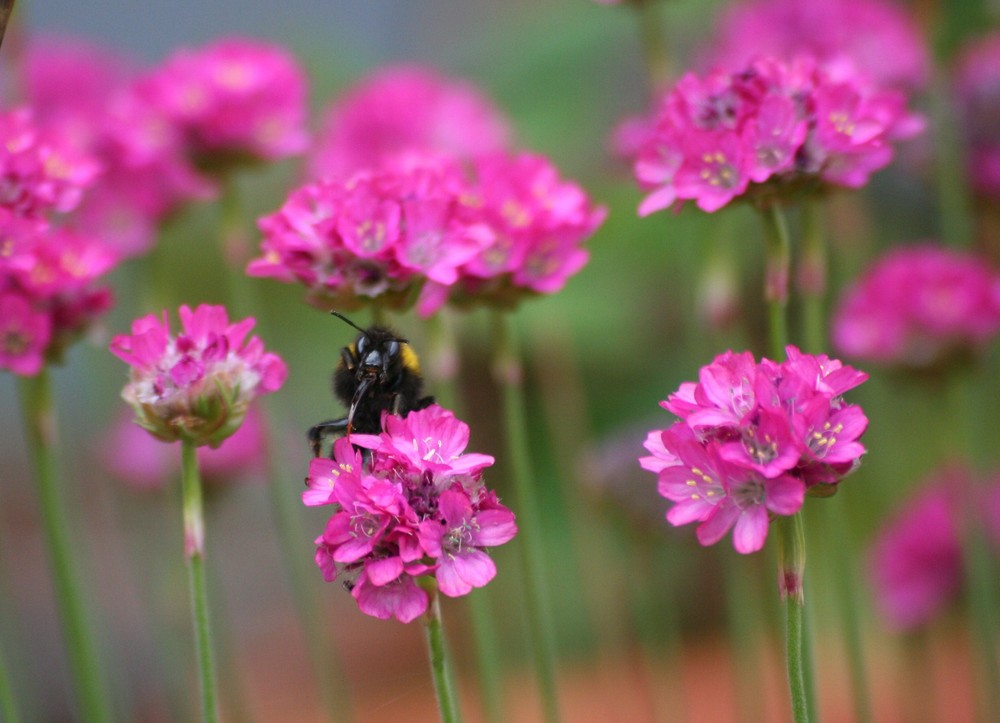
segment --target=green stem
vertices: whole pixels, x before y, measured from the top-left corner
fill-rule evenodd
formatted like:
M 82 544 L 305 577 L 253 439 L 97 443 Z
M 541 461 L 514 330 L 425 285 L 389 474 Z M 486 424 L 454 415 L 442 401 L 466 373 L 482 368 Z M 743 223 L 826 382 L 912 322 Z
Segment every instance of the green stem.
M 430 599 L 424 620 L 426 637 L 436 698 L 442 723 L 459 723 L 461 716 L 448 667 L 438 592 L 433 588 L 427 591 Z
M 196 446 L 192 441 L 182 440 L 182 495 L 185 556 L 188 568 L 197 659 L 198 665 L 202 720 L 213 723 L 218 720 L 217 694 L 209 618 L 207 587 L 204 563 L 204 522 L 201 481 L 197 461 Z
M 805 543 L 801 512 L 789 517 L 782 517 L 776 520 L 775 528 L 778 544 L 779 576 L 779 589 L 785 612 L 786 666 L 794 723 L 808 723 L 811 697 L 806 678 L 803 574 L 805 561 Z
M 802 297 L 804 328 L 803 340 L 807 351 L 816 354 L 823 352 L 827 348 L 825 322 L 826 318 L 825 301 L 827 286 L 827 245 L 823 227 L 823 211 L 821 199 L 813 197 L 805 200 L 803 207 L 803 218 L 802 253 L 797 275 L 797 287 Z
M 482 703 L 484 719 L 488 723 L 498 723 L 504 719 L 501 688 L 502 672 L 499 637 L 490 597 L 490 588 L 486 587 L 474 591 L 466 600 L 473 632 L 477 675 Z M 458 386 L 460 356 L 456 336 L 455 319 L 447 308 L 428 319 L 428 338 L 429 360 L 427 372 L 437 403 L 454 411 L 458 416 L 462 416 L 461 401 Z
M 19 723 L 21 719 L 14 692 L 5 657 L 0 650 L 0 718 L 7 723 Z
M 547 591 L 540 514 L 530 455 L 522 366 L 516 336 L 507 315 L 501 311 L 495 311 L 493 317 L 494 352 L 494 375 L 501 386 L 507 447 L 513 473 L 519 531 L 518 546 L 525 575 L 526 610 L 535 660 L 536 675 L 546 720 L 552 722 L 560 720 L 555 677 L 555 650 L 553 621 Z
M 64 507 L 65 497 L 56 478 L 56 428 L 52 400 L 50 372 L 45 367 L 36 377 L 19 377 L 22 413 L 27 442 L 35 473 L 41 510 L 43 530 L 51 562 L 57 604 L 82 719 L 89 722 L 111 721 L 110 703 L 105 696 L 98 653 L 78 578 L 80 567 L 73 555 L 74 543 Z
M 769 314 L 769 346 L 773 361 L 781 362 L 785 355 L 785 347 L 788 342 L 788 333 L 787 312 L 791 243 L 784 215 L 777 203 L 771 203 L 760 209 L 764 226 L 765 248 L 765 268 L 764 295 Z
M 973 241 L 972 205 L 968 186 L 965 151 L 958 135 L 959 124 L 955 122 L 955 111 L 945 73 L 939 67 L 933 74 L 930 98 L 932 122 L 935 139 L 933 146 L 936 150 L 936 171 L 935 176 L 940 210 L 940 232 L 945 243 L 959 247 L 970 248 Z
M 638 22 L 643 58 L 653 100 L 669 85 L 672 75 L 670 59 L 666 44 L 660 4 L 657 0 L 635 0 L 634 4 Z

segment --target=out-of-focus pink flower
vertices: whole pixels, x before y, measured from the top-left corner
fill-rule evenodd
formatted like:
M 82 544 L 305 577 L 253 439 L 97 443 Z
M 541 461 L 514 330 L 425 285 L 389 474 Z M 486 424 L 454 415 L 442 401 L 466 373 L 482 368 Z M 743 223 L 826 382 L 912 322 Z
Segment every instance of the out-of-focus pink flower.
M 457 282 L 451 285 L 432 282 L 425 287 L 417 307 L 421 315 L 428 316 L 448 300 L 461 306 L 484 304 L 511 306 L 527 295 L 558 292 L 586 263 L 590 254 L 582 245 L 604 221 L 606 210 L 593 204 L 584 190 L 574 182 L 560 178 L 558 171 L 545 157 L 529 154 L 509 155 L 495 154 L 480 157 L 474 164 L 475 179 L 465 198 L 469 216 L 479 221 L 488 231 L 488 242 L 478 249 L 475 255 L 459 267 Z
M 442 76 L 434 69 L 415 66 L 399 66 L 384 69 L 360 83 L 329 107 L 310 162 L 311 173 L 315 178 L 333 177 L 345 178 L 360 170 L 374 168 L 403 153 L 443 153 L 463 160 L 506 148 L 509 135 L 507 123 L 492 101 L 471 84 Z
M 251 317 L 230 325 L 226 309 L 221 306 L 201 305 L 193 311 L 185 305 L 179 309 L 182 331 L 177 337 L 171 337 L 166 314 L 145 316 L 133 322 L 131 335 L 118 335 L 111 340 L 110 351 L 131 366 L 129 382 L 121 394 L 135 411 L 137 424 L 164 441 L 188 440 L 200 445 L 217 446 L 241 425 L 250 403 L 258 395 L 275 391 L 283 385 L 288 369 L 277 354 L 266 352 L 259 337 L 244 339 L 255 322 Z
M 42 129 L 35 122 L 29 109 L 23 107 L 12 111 L 0 112 L 0 136 L 5 140 L 0 147 L 0 207 L 22 215 L 40 215 L 51 211 L 68 212 L 79 204 L 84 189 L 92 184 L 101 168 L 94 158 L 76 148 L 71 141 L 58 131 Z
M 161 490 L 181 477 L 181 455 L 177 446 L 157 439 L 135 423 L 130 413 L 119 416 L 110 429 L 101 451 L 101 463 L 110 474 L 132 487 L 144 490 Z M 265 472 L 263 419 L 256 407 L 251 406 L 241 426 L 216 448 L 205 446 L 198 448 L 197 453 L 200 475 L 207 485 L 221 485 L 235 480 L 262 479 Z
M 455 598 L 490 582 L 497 570 L 485 549 L 510 541 L 517 532 L 514 516 L 482 482 L 482 470 L 494 462 L 489 455 L 465 453 L 470 429 L 450 412 L 434 405 L 403 417 L 385 414 L 382 435 L 353 435 L 336 440 L 331 459 L 317 458 L 311 462 L 303 502 L 308 505 L 333 504 L 335 512 L 317 541 L 316 561 L 328 582 L 344 575 L 362 612 L 375 617 L 410 622 L 426 611 L 428 596 L 415 581 L 422 576 L 434 576 L 441 593 Z M 371 450 L 363 455 L 357 448 Z
M 724 67 L 730 70 L 739 70 L 759 55 L 770 55 L 789 60 L 801 54 L 815 55 L 821 62 L 834 64 L 847 60 L 881 87 L 922 88 L 929 78 L 930 55 L 916 22 L 898 5 L 887 0 L 752 0 L 729 5 L 717 26 L 717 32 L 704 61 L 704 67 Z
M 642 216 L 693 199 L 703 211 L 714 212 L 737 198 L 784 195 L 825 186 L 859 187 L 865 184 L 872 173 L 888 164 L 893 156 L 892 142 L 915 135 L 923 128 L 922 120 L 908 113 L 900 91 L 877 89 L 847 65 L 824 66 L 806 55 L 789 62 L 762 56 L 737 71 L 717 70 L 703 76 L 688 73 L 662 99 L 635 159 L 635 175 L 641 186 L 651 192 L 638 208 Z
M 972 183 L 977 191 L 985 195 L 995 197 L 1000 195 L 1000 92 L 1000 33 L 995 32 L 968 42 L 959 52 L 954 81 L 962 123 L 962 128 L 968 148 L 967 153 Z
M 241 38 L 226 38 L 202 48 L 178 50 L 143 81 L 144 92 L 173 124 L 180 128 L 185 141 L 200 165 L 207 166 L 236 159 L 273 160 L 300 153 L 306 146 L 306 86 L 304 73 L 294 58 L 282 48 L 260 41 Z
M 53 229 L 44 219 L 19 216 L 7 209 L 0 207 L 0 294 L 4 298 L 3 336 L 0 342 L 0 366 L 18 374 L 31 375 L 38 373 L 44 363 L 58 361 L 66 347 L 91 325 L 96 318 L 110 308 L 112 301 L 110 290 L 98 285 L 99 279 L 117 263 L 118 258 L 104 243 L 65 229 Z
M 684 383 L 660 405 L 681 418 L 669 428 L 650 432 L 644 445 L 651 455 L 640 458 L 640 466 L 658 475 L 660 495 L 676 503 L 667 513 L 667 520 L 675 526 L 699 521 L 698 538 L 703 545 L 714 544 L 733 528 L 736 551 L 749 554 L 764 547 L 770 515 L 795 515 L 811 487 L 834 485 L 857 467 L 865 450 L 859 441 L 868 421 L 860 407 L 844 402 L 842 394 L 864 381 L 868 376 L 825 356 L 808 355 L 789 345 L 784 363 L 764 359 L 758 364 L 750 353 L 725 352 L 700 371 L 698 383 Z
M 982 346 L 1000 332 L 1000 275 L 974 255 L 928 243 L 921 243 L 893 249 L 880 259 L 843 293 L 834 316 L 832 333 L 835 346 L 847 355 L 882 362 L 924 367 L 935 365 L 955 353 L 964 353 Z
M 968 473 L 958 470 L 951 470 L 938 476 L 921 492 L 905 504 L 881 531 L 872 546 L 869 557 L 870 575 L 877 605 L 888 623 L 897 630 L 913 629 L 929 621 L 959 595 L 963 581 L 961 541 L 955 522 L 960 490 L 968 487 Z
M 23 57 L 24 74 L 19 89 L 41 129 L 67 140 L 75 150 L 95 159 L 103 169 L 98 182 L 90 185 L 73 214 L 72 223 L 81 232 L 104 240 L 122 256 L 144 253 L 154 241 L 157 223 L 187 200 L 210 198 L 216 192 L 212 183 L 198 173 L 186 156 L 181 131 L 153 102 L 149 92 L 136 77 L 137 70 L 130 59 L 112 55 L 109 51 L 73 38 L 44 36 L 28 40 Z

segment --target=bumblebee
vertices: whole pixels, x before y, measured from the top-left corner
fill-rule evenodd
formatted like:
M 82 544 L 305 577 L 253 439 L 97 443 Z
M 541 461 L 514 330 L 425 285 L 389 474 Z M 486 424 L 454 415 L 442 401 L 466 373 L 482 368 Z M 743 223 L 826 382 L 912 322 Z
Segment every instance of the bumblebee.
M 425 408 L 435 402 L 433 397 L 423 395 L 423 381 L 417 356 L 406 340 L 387 327 L 376 325 L 363 329 L 335 310 L 330 312 L 360 332 L 353 344 L 341 349 L 341 358 L 333 374 L 333 393 L 348 409 L 347 416 L 318 423 L 307 432 L 314 456 L 320 456 L 323 441 L 328 435 L 343 432 L 349 435 L 353 432 L 375 434 L 381 433 L 381 417 L 383 410 L 401 416 Z

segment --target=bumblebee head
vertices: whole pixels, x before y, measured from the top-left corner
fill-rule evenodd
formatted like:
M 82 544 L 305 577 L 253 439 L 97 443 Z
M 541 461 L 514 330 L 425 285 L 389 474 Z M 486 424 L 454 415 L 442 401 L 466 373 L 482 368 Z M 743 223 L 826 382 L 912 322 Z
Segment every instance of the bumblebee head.
M 405 371 L 419 373 L 419 363 L 416 355 L 406 339 L 401 338 L 391 329 L 378 325 L 363 329 L 334 309 L 331 313 L 358 330 L 359 334 L 349 349 L 351 355 L 356 362 L 353 372 L 359 382 L 365 379 L 372 381 L 389 379 Z

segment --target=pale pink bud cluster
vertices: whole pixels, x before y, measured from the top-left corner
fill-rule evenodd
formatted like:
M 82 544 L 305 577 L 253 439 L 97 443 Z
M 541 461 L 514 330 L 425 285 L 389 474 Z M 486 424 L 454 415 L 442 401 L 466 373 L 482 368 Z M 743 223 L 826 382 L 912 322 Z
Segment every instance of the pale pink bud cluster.
M 385 413 L 381 435 L 353 435 L 336 440 L 331 458 L 316 458 L 311 462 L 303 502 L 309 506 L 332 504 L 335 508 L 323 534 L 317 538 L 316 561 L 327 581 L 342 579 L 363 612 L 374 617 L 409 622 L 423 614 L 428 605 L 428 594 L 417 580 L 433 577 L 438 590 L 450 597 L 462 596 L 486 584 L 496 576 L 496 566 L 486 550 L 511 540 L 517 532 L 514 516 L 483 483 L 482 472 L 495 461 L 491 456 L 465 452 L 470 428 L 449 411 L 435 405 L 402 417 Z
M 461 160 L 506 149 L 510 135 L 507 122 L 491 99 L 470 83 L 444 76 L 432 68 L 413 65 L 402 65 L 383 69 L 362 81 L 329 106 L 310 161 L 311 174 L 318 179 L 333 176 L 344 178 L 360 170 L 376 167 L 402 153 L 418 152 L 447 154 Z
M 137 424 L 164 441 L 186 440 L 201 445 L 217 446 L 240 426 L 250 404 L 258 395 L 275 391 L 282 386 L 287 375 L 286 365 L 275 353 L 266 352 L 259 337 L 244 339 L 256 321 L 250 318 L 230 324 L 225 307 L 200 304 L 193 312 L 188 306 L 180 306 L 181 334 L 171 337 L 166 311 L 160 317 L 154 314 L 134 320 L 131 335 L 118 335 L 111 340 L 110 351 L 131 366 L 129 381 L 121 395 L 134 409 Z
M 972 184 L 979 193 L 993 197 L 1000 196 L 1000 89 L 1000 32 L 995 32 L 968 42 L 960 51 L 956 67 L 954 82 L 966 144 Z
M 603 220 L 604 210 L 594 207 L 583 190 L 574 183 L 562 180 L 553 166 L 541 156 L 492 154 L 478 158 L 469 172 L 457 161 L 441 155 L 403 154 L 372 170 L 359 171 L 345 181 L 332 178 L 309 184 L 293 192 L 283 208 L 259 221 L 264 238 L 261 257 L 250 262 L 248 274 L 304 283 L 313 302 L 325 307 L 332 305 L 348 308 L 367 296 L 389 305 L 406 303 L 418 295 L 417 310 L 428 316 L 448 301 L 512 304 L 526 294 L 555 292 L 586 263 L 588 255 L 581 245 Z
M 801 56 L 789 62 L 762 56 L 739 70 L 716 70 L 702 77 L 689 72 L 661 101 L 649 135 L 640 148 L 633 170 L 641 186 L 651 192 L 638 208 L 642 216 L 691 199 L 704 211 L 714 212 L 736 199 L 764 200 L 831 186 L 855 188 L 865 185 L 872 173 L 888 165 L 894 155 L 893 142 L 917 134 L 923 127 L 922 121 L 907 111 L 905 97 L 900 91 L 877 88 L 846 64 L 821 64 L 811 57 Z
M 710 43 L 704 67 L 723 67 L 734 70 L 742 68 L 759 55 L 775 56 L 787 60 L 805 54 L 814 56 L 823 63 L 838 64 L 846 60 L 880 86 L 913 89 L 925 86 L 930 74 L 930 53 L 916 22 L 901 5 L 890 0 L 752 0 L 728 4 L 716 28 L 714 40 Z
M 859 440 L 869 422 L 859 406 L 845 402 L 842 394 L 867 380 L 867 375 L 823 355 L 808 355 L 789 345 L 784 363 L 763 359 L 758 364 L 751 353 L 725 352 L 700 371 L 698 382 L 685 382 L 660 405 L 681 418 L 669 428 L 650 432 L 644 444 L 650 455 L 639 459 L 642 467 L 658 475 L 660 495 L 675 503 L 665 517 L 673 526 L 698 522 L 697 535 L 702 545 L 715 544 L 732 528 L 734 549 L 743 554 L 760 550 L 766 541 L 770 516 L 798 513 L 808 492 L 819 495 L 831 494 L 841 479 L 857 467 L 865 450 Z
M 920 243 L 892 249 L 876 262 L 843 292 L 833 319 L 832 335 L 835 346 L 846 355 L 879 362 L 900 364 L 912 367 L 930 367 L 957 355 L 961 356 L 981 347 L 1000 334 L 1000 275 L 974 254 L 947 248 L 931 243 Z

